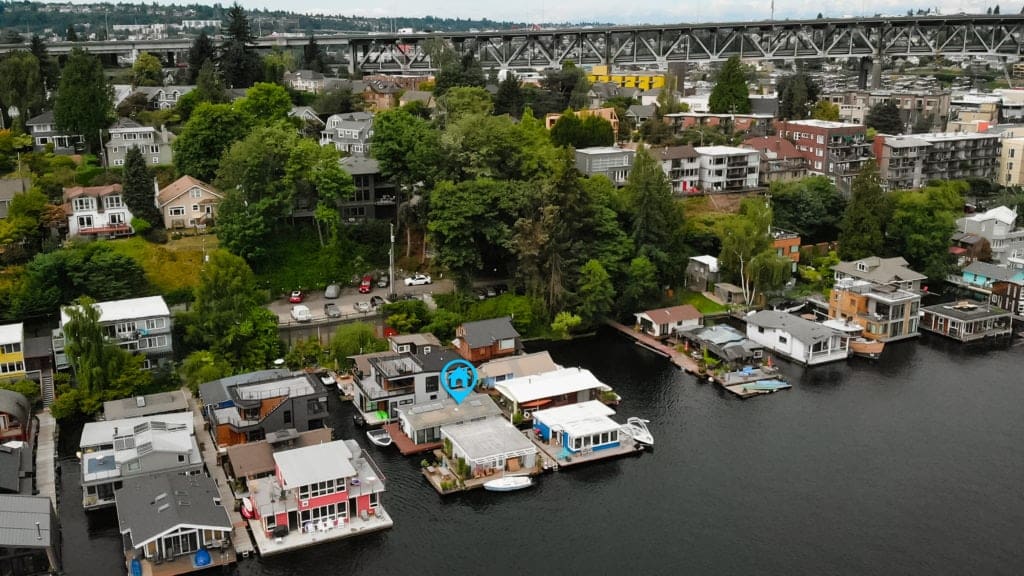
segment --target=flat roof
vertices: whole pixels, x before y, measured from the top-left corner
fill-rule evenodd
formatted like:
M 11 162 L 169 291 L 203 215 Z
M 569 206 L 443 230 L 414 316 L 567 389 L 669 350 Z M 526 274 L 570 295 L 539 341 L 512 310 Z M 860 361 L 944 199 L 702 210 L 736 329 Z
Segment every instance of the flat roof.
M 535 375 L 556 370 L 561 368 L 551 357 L 548 351 L 527 354 L 510 356 L 488 361 L 477 368 L 478 377 L 482 379 L 510 375 L 516 377 Z
M 235 392 L 240 399 L 247 400 L 256 400 L 281 396 L 295 397 L 314 394 L 317 392 L 307 376 L 303 374 L 291 378 L 249 385 L 241 385 L 235 388 Z
M 573 367 L 532 376 L 521 377 L 497 383 L 495 387 L 502 395 L 519 404 L 535 400 L 568 394 L 591 389 L 598 389 L 604 391 L 611 391 L 610 387 L 597 379 L 589 370 Z
M 467 459 L 477 461 L 489 459 L 516 452 L 525 453 L 536 453 L 537 448 L 525 435 L 509 422 L 502 418 L 489 418 L 489 419 L 446 426 L 442 427 L 442 433 L 450 437 L 453 444 L 457 444 L 466 455 Z
M 942 132 L 940 133 L 924 133 L 914 134 L 914 138 L 921 139 L 930 142 L 966 140 L 998 140 L 999 136 L 995 134 L 964 132 Z
M 803 120 L 792 120 L 786 121 L 786 124 L 807 126 L 831 129 L 858 127 L 863 127 L 863 124 L 850 123 L 813 119 L 805 119 Z
M 190 433 L 194 430 L 194 417 L 191 411 L 190 412 L 173 413 L 156 416 L 131 418 L 93 422 L 86 423 L 83 427 L 79 447 L 87 447 L 113 443 L 115 432 L 133 430 L 136 425 L 154 421 L 178 424 L 185 424 Z
M 275 470 L 274 446 L 266 440 L 227 446 L 227 457 L 230 462 L 235 477 L 242 478 L 265 473 L 271 473 Z M 294 441 L 295 445 L 288 449 L 298 448 L 332 441 L 332 428 L 321 428 L 299 433 Z
M 23 341 L 23 333 L 24 335 L 23 322 L 14 324 L 0 325 L 0 344 L 8 344 L 17 342 L 19 343 Z
M 189 409 L 188 403 L 183 390 L 172 391 L 126 398 L 104 402 L 103 411 L 105 419 L 120 419 L 145 416 L 157 414 L 184 411 Z
M 295 488 L 323 481 L 352 477 L 357 473 L 351 462 L 353 455 L 343 439 L 274 453 L 274 460 L 279 469 L 285 488 Z
M 754 149 L 719 145 L 717 146 L 699 146 L 694 148 L 698 154 L 714 156 L 731 155 L 756 155 L 760 153 Z
M 0 546 L 15 548 L 45 548 L 50 546 L 53 541 L 51 533 L 51 525 L 52 511 L 50 499 L 44 496 L 38 496 L 4 494 L 0 496 Z
M 100 312 L 99 322 L 103 323 L 162 316 L 170 316 L 170 312 L 162 296 L 146 297 L 94 303 L 94 305 Z M 66 307 L 61 307 L 61 327 L 69 321 L 69 317 L 66 312 Z
M 1002 317 L 1011 317 L 1010 312 L 989 304 L 964 301 L 959 301 L 922 307 L 922 311 L 951 318 L 962 321 L 974 321 Z
M 604 432 L 619 428 L 623 426 L 609 417 L 615 413 L 613 409 L 597 400 L 584 402 L 535 411 L 532 415 L 535 421 L 540 422 L 552 429 L 562 430 L 572 436 L 578 436 Z
M 501 410 L 488 395 L 473 393 L 466 398 L 460 405 L 450 398 L 402 407 L 398 409 L 402 419 L 408 423 L 412 430 L 420 430 L 500 415 Z
M 624 153 L 635 154 L 635 151 L 631 149 L 622 148 L 607 146 L 598 146 L 596 147 L 592 147 L 576 149 L 576 152 L 588 155 L 605 154 L 615 154 Z

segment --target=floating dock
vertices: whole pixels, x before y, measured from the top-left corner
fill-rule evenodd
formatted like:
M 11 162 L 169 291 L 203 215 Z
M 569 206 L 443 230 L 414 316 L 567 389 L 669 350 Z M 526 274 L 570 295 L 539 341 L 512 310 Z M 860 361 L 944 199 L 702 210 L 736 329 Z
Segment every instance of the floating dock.
M 554 462 L 558 471 L 566 468 L 603 460 L 638 454 L 646 448 L 630 438 L 623 438 L 620 432 L 621 443 L 617 446 L 593 451 L 577 452 L 567 455 L 563 452 L 563 447 L 548 444 L 537 438 L 532 438 L 533 442 L 544 456 Z
M 673 364 L 691 374 L 700 375 L 700 367 L 696 360 L 691 357 L 685 352 L 681 352 L 657 339 L 617 322 L 611 321 L 607 321 L 607 325 L 611 327 L 634 340 L 640 346 L 652 351 L 669 359 Z
M 435 442 L 420 444 L 415 443 L 403 432 L 399 423 L 394 422 L 383 425 L 383 429 L 387 431 L 392 439 L 394 444 L 399 450 L 402 455 L 406 456 L 425 453 L 438 449 L 442 447 L 442 442 Z
M 726 373 L 720 376 L 712 376 L 712 379 L 724 389 L 742 398 L 772 393 L 781 390 L 791 388 L 790 384 L 779 378 L 779 374 L 777 369 L 769 366 L 765 366 Z

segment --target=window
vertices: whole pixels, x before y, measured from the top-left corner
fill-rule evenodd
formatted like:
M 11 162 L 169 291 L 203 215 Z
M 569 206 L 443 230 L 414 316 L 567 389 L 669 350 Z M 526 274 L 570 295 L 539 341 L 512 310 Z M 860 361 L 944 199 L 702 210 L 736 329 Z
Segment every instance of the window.
M 0 346 L 0 353 L 5 354 L 17 353 L 21 351 L 21 345 L 20 341 L 15 343 L 7 344 Z
M 112 195 L 104 198 L 104 207 L 107 209 L 119 208 L 123 206 L 123 201 L 121 195 Z
M 192 212 L 199 212 L 199 205 L 197 204 L 193 204 L 192 207 Z
M 155 164 L 159 164 L 159 157 L 154 156 L 153 158 L 152 156 L 152 163 Z
M 515 339 L 502 339 L 499 343 L 499 350 L 510 350 L 515 348 Z
M 16 373 L 24 371 L 24 366 L 23 362 L 9 362 L 7 363 L 0 363 L 0 374 Z
M 121 225 L 125 224 L 125 214 L 120 212 L 115 212 L 108 215 L 108 221 L 110 225 Z
M 194 199 L 198 199 L 201 198 L 202 194 L 202 190 L 199 188 L 194 188 L 190 190 L 190 197 Z
M 114 165 L 117 166 L 123 166 L 124 164 L 124 159 L 118 159 L 114 161 Z
M 77 198 L 73 200 L 73 208 L 75 212 L 82 211 L 90 211 L 95 209 L 94 198 L 84 197 L 82 198 Z
M 425 382 L 426 385 L 425 390 L 428 393 L 438 392 L 439 388 L 439 376 L 434 375 L 432 376 L 427 376 Z
M 184 454 L 178 454 L 177 457 L 179 463 L 184 463 L 186 460 L 186 458 Z
M 169 215 L 174 216 L 185 216 L 185 211 L 184 207 L 177 206 L 179 207 L 173 207 L 169 209 Z
M 150 153 L 155 154 L 159 154 L 160 149 L 158 145 L 151 145 L 150 148 Z
M 779 343 L 783 343 L 784 344 L 788 342 L 788 341 L 787 337 L 780 335 L 779 334 L 778 339 Z
M 166 318 L 152 318 L 145 321 L 145 329 L 150 330 L 161 329 L 166 327 Z
M 89 228 L 93 227 L 93 216 L 78 216 L 78 226 L 80 229 Z
M 285 410 L 283 413 L 283 420 L 285 424 L 291 424 L 292 422 L 292 414 L 290 410 Z

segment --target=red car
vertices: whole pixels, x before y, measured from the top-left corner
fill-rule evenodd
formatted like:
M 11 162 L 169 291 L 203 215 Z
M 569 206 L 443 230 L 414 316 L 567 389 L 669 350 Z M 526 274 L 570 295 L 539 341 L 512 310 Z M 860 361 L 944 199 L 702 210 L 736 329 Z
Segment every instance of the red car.
M 299 303 L 303 302 L 304 298 L 304 294 L 300 291 L 292 291 L 289 297 L 289 303 Z
M 371 292 L 373 288 L 373 277 L 370 275 L 365 275 L 362 279 L 358 288 L 358 292 L 362 294 L 367 294 Z

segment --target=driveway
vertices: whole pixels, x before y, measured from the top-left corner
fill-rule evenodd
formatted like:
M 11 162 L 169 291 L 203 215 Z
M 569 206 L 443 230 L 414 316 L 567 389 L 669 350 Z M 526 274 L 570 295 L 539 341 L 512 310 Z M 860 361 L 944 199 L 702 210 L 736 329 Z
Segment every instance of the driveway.
M 391 289 L 374 287 L 369 294 L 359 294 L 356 287 L 343 287 L 338 299 L 325 299 L 323 291 L 307 292 L 302 304 L 309 308 L 312 316 L 312 323 L 322 323 L 332 320 L 337 321 L 326 316 L 324 312 L 324 303 L 333 302 L 338 306 L 342 315 L 342 319 L 349 320 L 362 317 L 374 322 L 378 316 L 376 309 L 366 312 L 355 311 L 354 304 L 361 301 L 369 301 L 371 297 L 378 296 L 387 299 Z M 414 294 L 418 295 L 451 292 L 454 288 L 453 283 L 445 278 L 428 285 L 406 287 L 396 273 L 396 287 L 397 295 Z M 278 323 L 284 325 L 297 324 L 291 317 L 291 310 L 294 305 L 288 302 L 287 295 L 268 303 L 267 308 L 278 316 Z M 430 298 L 424 298 L 429 305 L 433 302 Z

